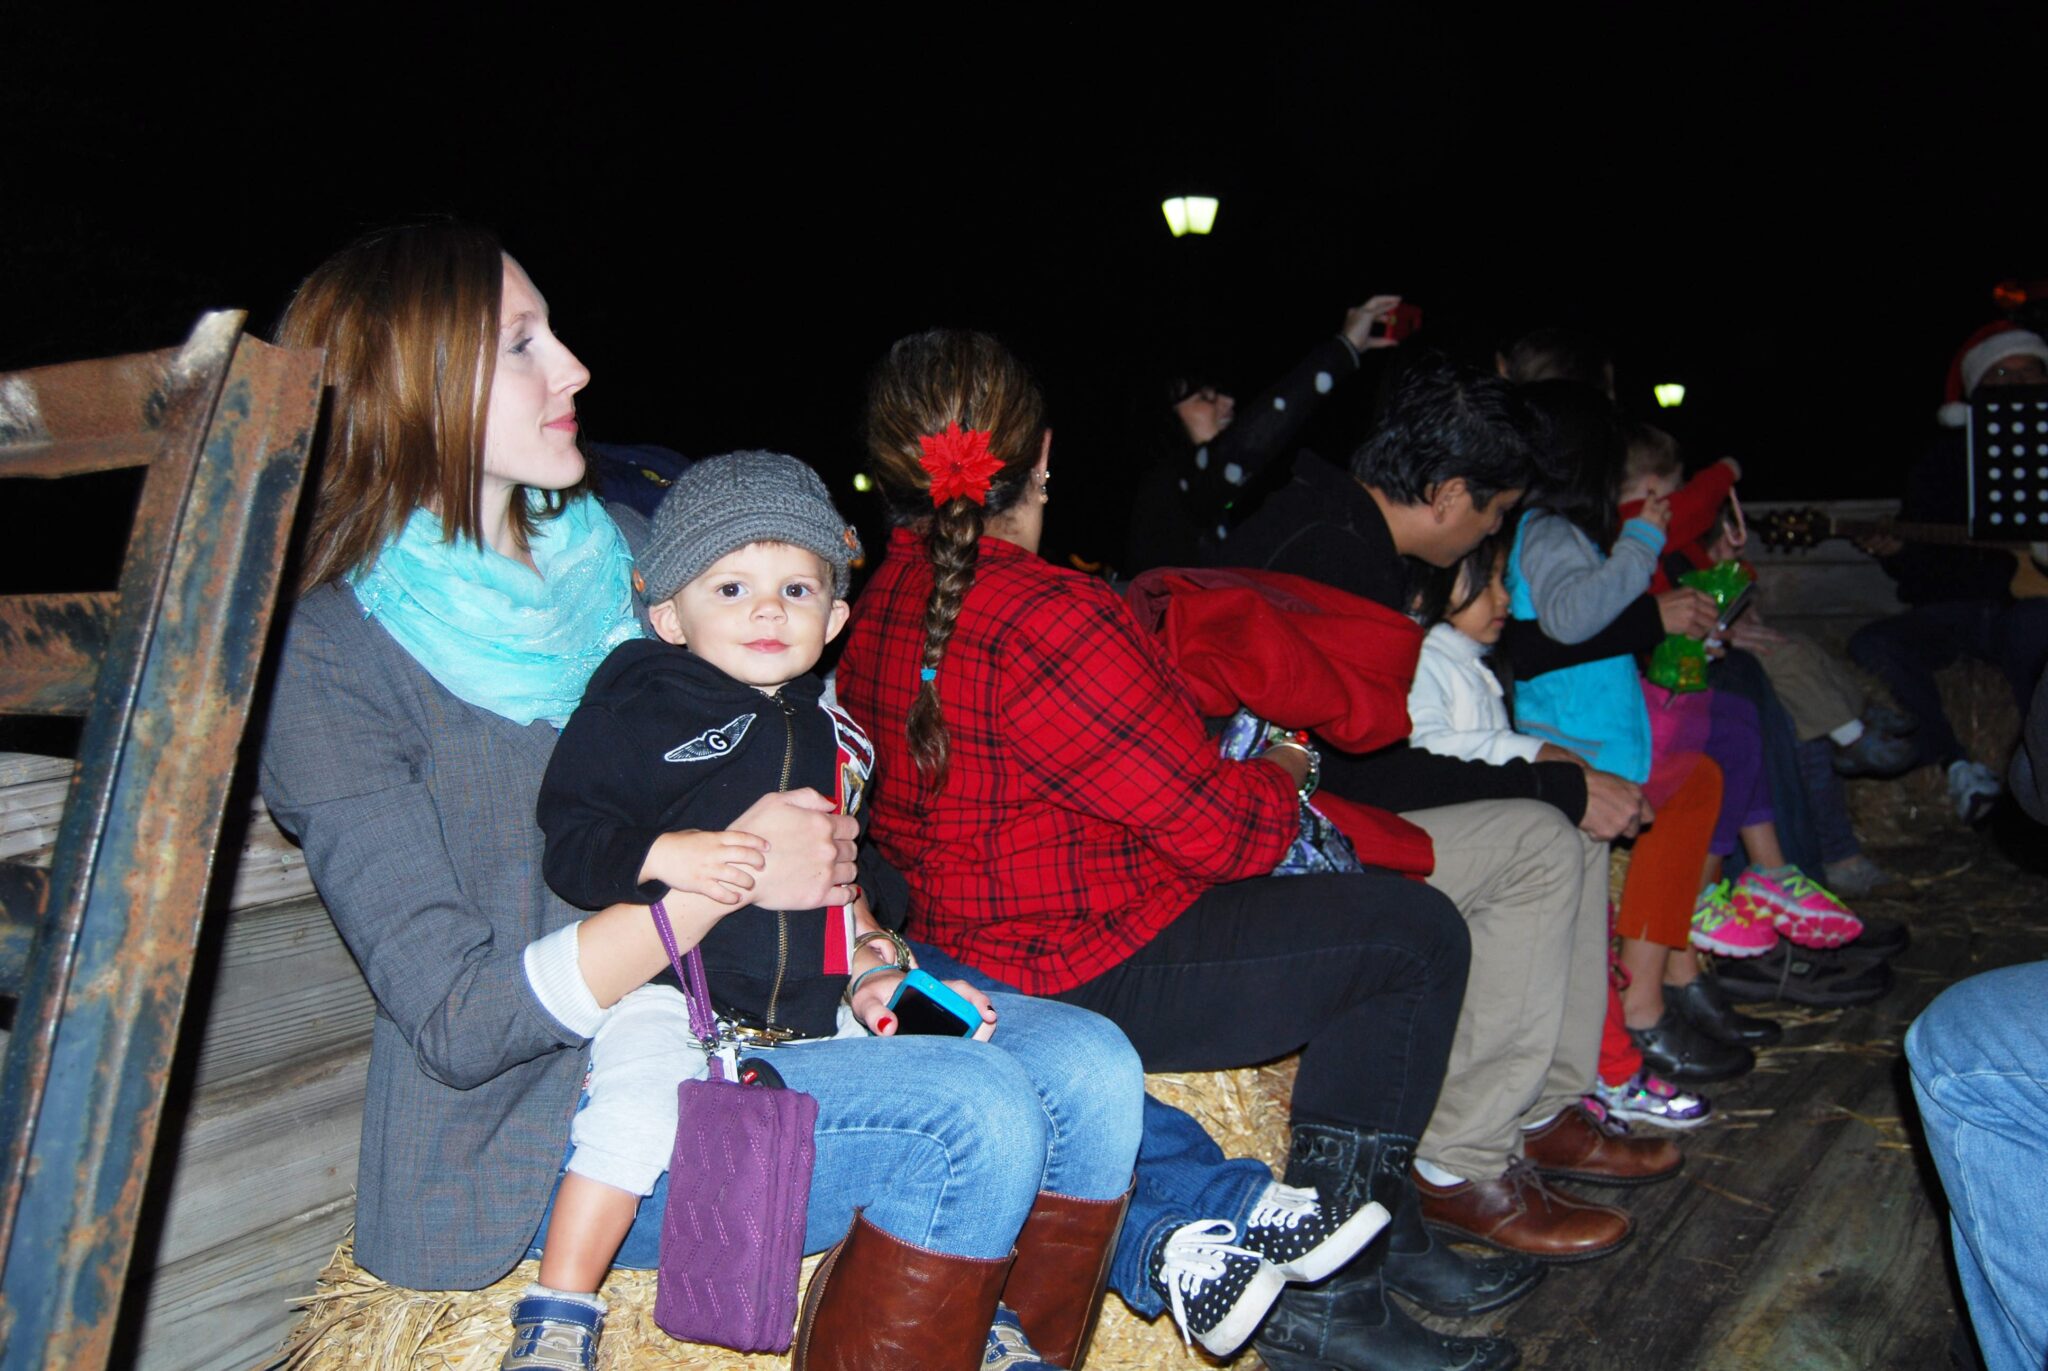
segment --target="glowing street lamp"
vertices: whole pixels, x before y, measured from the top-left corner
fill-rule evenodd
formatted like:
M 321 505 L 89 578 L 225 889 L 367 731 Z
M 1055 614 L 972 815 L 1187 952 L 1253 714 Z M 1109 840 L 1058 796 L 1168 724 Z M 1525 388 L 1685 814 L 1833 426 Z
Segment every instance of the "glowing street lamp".
M 1669 409 L 1676 408 L 1683 404 L 1686 392 L 1685 385 L 1678 383 L 1658 383 L 1652 388 L 1659 408 Z
M 1166 199 L 1161 206 L 1172 235 L 1177 238 L 1187 234 L 1208 235 L 1212 230 L 1220 203 L 1215 197 L 1199 196 L 1185 196 Z
M 866 472 L 857 472 L 852 479 L 853 488 L 858 492 L 866 493 L 872 490 L 872 481 Z

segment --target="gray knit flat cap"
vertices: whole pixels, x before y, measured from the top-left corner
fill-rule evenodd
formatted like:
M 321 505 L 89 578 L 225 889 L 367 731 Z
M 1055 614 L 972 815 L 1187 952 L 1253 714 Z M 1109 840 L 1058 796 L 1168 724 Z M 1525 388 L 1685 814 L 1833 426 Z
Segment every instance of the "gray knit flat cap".
M 652 517 L 649 537 L 637 561 L 646 603 L 655 604 L 669 599 L 726 554 L 755 542 L 781 542 L 813 551 L 832 568 L 834 597 L 844 598 L 848 592 L 850 563 L 861 551 L 857 533 L 837 512 L 823 479 L 795 457 L 764 451 L 740 451 L 696 462 L 674 481 Z

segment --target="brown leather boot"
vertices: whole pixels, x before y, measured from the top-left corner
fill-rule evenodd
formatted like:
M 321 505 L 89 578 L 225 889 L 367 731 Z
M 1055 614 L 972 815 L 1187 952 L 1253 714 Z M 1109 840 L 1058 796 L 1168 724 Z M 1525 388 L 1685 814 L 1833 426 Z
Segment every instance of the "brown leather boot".
M 1002 1293 L 1002 1302 L 1016 1313 L 1035 1350 L 1053 1366 L 1081 1371 L 1103 1299 L 1115 1243 L 1132 1193 L 1128 1189 L 1122 1197 L 1104 1201 L 1089 1201 L 1040 1191 L 1019 1235 L 1015 1260 Z
M 872 1224 L 857 1210 L 847 1236 L 830 1252 L 814 1274 L 803 1304 L 793 1349 L 793 1371 L 969 1371 L 980 1364 L 999 1297 L 1015 1254 L 994 1260 L 949 1256 L 901 1241 Z
M 1492 1181 L 1465 1181 L 1453 1186 L 1437 1186 L 1418 1174 L 1415 1178 L 1424 1220 L 1433 1227 L 1452 1231 L 1452 1235 L 1553 1263 L 1568 1263 L 1598 1258 L 1618 1249 L 1632 1236 L 1632 1219 L 1620 1209 L 1592 1203 L 1547 1185 L 1529 1163 L 1518 1159 L 1510 1162 L 1505 1176 Z
M 1593 1115 L 1583 1104 L 1567 1108 L 1543 1126 L 1523 1134 L 1526 1160 L 1548 1178 L 1567 1179 L 1604 1185 L 1631 1186 L 1661 1181 L 1677 1174 L 1683 1163 L 1682 1153 L 1671 1139 L 1630 1134 Z

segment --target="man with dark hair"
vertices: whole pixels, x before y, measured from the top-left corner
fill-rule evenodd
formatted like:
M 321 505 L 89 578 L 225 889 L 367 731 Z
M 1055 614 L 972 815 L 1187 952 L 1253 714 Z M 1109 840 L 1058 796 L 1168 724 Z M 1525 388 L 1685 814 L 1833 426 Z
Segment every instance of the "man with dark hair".
M 1669 1141 L 1631 1138 L 1608 1128 L 1579 1103 L 1593 1081 L 1607 996 L 1606 840 L 1635 829 L 1644 812 L 1638 788 L 1565 762 L 1490 764 L 1440 756 L 1401 745 L 1365 757 L 1325 754 L 1322 783 L 1337 793 L 1398 812 L 1430 832 L 1437 860 L 1429 882 L 1451 897 L 1469 922 L 1474 958 L 1444 1088 L 1416 1153 L 1415 1168 L 1428 1220 L 1498 1247 L 1550 1261 L 1577 1261 L 1614 1251 L 1631 1235 L 1631 1219 L 1620 1209 L 1588 1202 L 1549 1186 L 1538 1173 L 1637 1183 L 1675 1173 L 1681 1159 Z M 1239 563 L 1310 577 L 1406 613 L 1412 600 L 1410 560 L 1448 569 L 1501 525 L 1533 473 L 1525 411 L 1505 381 L 1435 363 L 1404 376 L 1385 420 L 1342 472 L 1304 453 L 1290 481 L 1232 536 L 1228 551 Z

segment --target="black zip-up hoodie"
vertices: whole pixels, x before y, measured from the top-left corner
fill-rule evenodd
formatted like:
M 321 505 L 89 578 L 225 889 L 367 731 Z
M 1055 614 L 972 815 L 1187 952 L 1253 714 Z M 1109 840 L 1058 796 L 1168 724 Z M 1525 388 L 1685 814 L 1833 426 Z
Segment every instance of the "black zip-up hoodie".
M 536 814 L 545 835 L 544 877 L 561 898 L 589 910 L 620 902 L 647 903 L 667 895 L 666 884 L 636 881 L 650 846 L 663 833 L 685 829 L 724 830 L 763 795 L 807 786 L 838 799 L 842 808 L 856 815 L 873 753 L 865 737 L 845 714 L 822 705 L 822 682 L 806 673 L 771 696 L 733 679 L 684 648 L 646 638 L 619 645 L 598 669 L 558 741 L 541 787 Z M 831 1035 L 846 975 L 825 973 L 829 923 L 843 918 L 838 910 L 775 911 L 750 906 L 722 917 L 700 944 L 714 1003 L 727 1016 L 812 1037 Z

